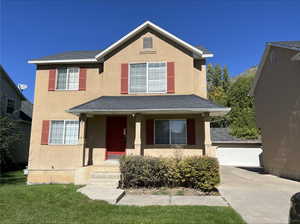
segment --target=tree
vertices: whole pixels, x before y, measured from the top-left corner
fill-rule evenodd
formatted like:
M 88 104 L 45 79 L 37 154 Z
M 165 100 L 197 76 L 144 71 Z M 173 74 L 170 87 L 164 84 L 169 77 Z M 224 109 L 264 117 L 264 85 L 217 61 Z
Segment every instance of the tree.
M 13 163 L 13 159 L 10 152 L 13 148 L 20 140 L 21 135 L 20 131 L 18 127 L 17 121 L 11 119 L 7 117 L 0 117 L 0 173 L 5 168 L 6 168 Z
M 230 130 L 232 135 L 242 138 L 252 139 L 258 137 L 260 133 L 256 126 L 255 115 L 254 102 L 254 98 L 248 95 L 254 79 L 254 74 L 250 74 L 238 77 L 236 81 L 232 84 L 228 91 L 228 106 L 232 108 L 228 115 L 230 126 Z
M 207 69 L 208 91 L 208 98 L 217 104 L 224 106 L 228 106 L 228 101 L 227 92 L 229 88 L 230 84 L 229 76 L 227 67 L 222 68 L 219 64 L 214 66 L 210 64 L 209 64 Z M 227 116 L 223 117 L 217 117 L 212 119 L 211 122 L 211 126 L 214 127 L 227 127 L 229 124 Z
M 254 101 L 253 97 L 250 97 L 248 94 L 252 84 L 255 74 L 257 68 L 253 67 L 249 69 L 237 78 L 230 80 L 228 70 L 226 66 L 222 68 L 220 65 L 213 66 L 209 64 L 207 69 L 208 91 L 208 98 L 217 104 L 227 107 L 231 107 L 231 111 L 223 117 L 212 118 L 211 123 L 211 127 L 230 127 L 231 134 L 238 137 L 243 138 L 247 138 L 249 139 L 258 137 L 260 133 L 256 126 L 255 118 Z
M 225 92 L 227 92 L 230 86 L 229 74 L 227 66 L 226 65 L 223 69 L 223 74 L 222 85 Z

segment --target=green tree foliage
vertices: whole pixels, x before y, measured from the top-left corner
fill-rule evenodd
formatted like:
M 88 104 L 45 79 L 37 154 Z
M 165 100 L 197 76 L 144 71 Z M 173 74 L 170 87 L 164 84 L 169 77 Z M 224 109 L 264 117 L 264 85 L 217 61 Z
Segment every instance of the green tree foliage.
M 237 137 L 250 139 L 257 138 L 260 134 L 258 129 L 256 127 L 255 115 L 254 102 L 254 98 L 248 94 L 252 85 L 254 77 L 254 74 L 249 74 L 242 76 L 238 77 L 236 81 L 232 84 L 228 92 L 228 106 L 232 108 L 229 114 L 229 118 L 231 133 L 232 134 Z
M 229 78 L 229 74 L 228 70 L 226 66 L 222 68 L 219 64 L 214 66 L 209 64 L 207 68 L 208 92 L 208 98 L 217 104 L 227 107 L 231 107 L 231 112 L 226 115 L 227 116 L 214 118 L 211 121 L 211 127 L 230 127 L 231 134 L 238 137 L 250 139 L 253 138 L 257 138 L 259 135 L 259 131 L 256 127 L 255 120 L 254 99 L 248 95 L 250 88 L 251 88 L 254 77 L 256 70 L 256 66 L 248 70 L 242 75 L 241 75 L 236 79 L 232 80 Z
M 3 169 L 7 168 L 13 163 L 13 159 L 10 152 L 17 143 L 19 142 L 21 135 L 20 131 L 18 127 L 17 121 L 12 120 L 7 117 L 0 117 L 0 174 Z
M 214 66 L 210 64 L 209 64 L 207 68 L 208 93 L 208 98 L 217 104 L 227 107 L 228 105 L 228 100 L 227 93 L 229 89 L 230 85 L 230 83 L 228 71 L 227 67 L 222 68 L 219 64 Z M 227 127 L 229 124 L 228 116 L 223 116 L 225 117 L 221 117 L 213 118 L 211 124 L 212 127 Z

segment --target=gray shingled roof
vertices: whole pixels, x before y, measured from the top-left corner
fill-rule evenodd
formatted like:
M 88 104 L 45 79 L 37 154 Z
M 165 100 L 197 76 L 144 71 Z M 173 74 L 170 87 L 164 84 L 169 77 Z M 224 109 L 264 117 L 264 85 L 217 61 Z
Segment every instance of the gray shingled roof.
M 270 42 L 267 44 L 275 45 L 279 46 L 286 47 L 293 49 L 298 50 L 300 51 L 300 41 L 280 41 L 276 42 Z
M 200 110 L 202 109 L 206 111 L 227 111 L 230 109 L 215 104 L 208 100 L 195 95 L 164 95 L 162 96 L 103 96 L 88 102 L 72 108 L 68 110 L 68 112 L 75 113 L 83 112 L 112 111 L 142 111 L 169 110 L 173 111 L 180 110 Z
M 87 50 L 83 51 L 71 51 L 60 53 L 53 55 L 43 57 L 39 58 L 31 59 L 32 60 L 44 61 L 53 60 L 62 60 L 81 59 L 95 59 L 95 56 L 99 54 L 102 50 Z M 204 54 L 211 54 L 211 52 L 207 49 L 199 45 L 195 47 L 203 51 Z
M 244 139 L 236 137 L 231 135 L 229 129 L 227 128 L 211 128 L 211 139 L 213 143 L 261 143 L 261 140 L 259 139 Z
M 202 51 L 203 51 L 204 54 L 212 54 L 212 52 L 211 52 L 206 48 L 201 45 L 196 45 L 195 47 Z
M 49 56 L 41 57 L 42 58 L 31 59 L 34 60 L 44 61 L 53 60 L 62 60 L 79 59 L 94 59 L 96 55 L 100 53 L 103 50 L 87 50 L 83 51 L 70 51 L 57 54 Z

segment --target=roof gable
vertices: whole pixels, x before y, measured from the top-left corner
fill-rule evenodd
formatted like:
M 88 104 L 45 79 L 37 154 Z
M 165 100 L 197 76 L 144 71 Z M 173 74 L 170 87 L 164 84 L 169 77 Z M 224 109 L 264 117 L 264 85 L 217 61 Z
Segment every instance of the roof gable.
M 147 21 L 142 24 L 117 41 L 104 50 L 88 51 L 76 51 L 66 52 L 54 55 L 31 60 L 28 61 L 28 63 L 37 64 L 41 64 L 64 63 L 82 63 L 80 62 L 89 63 L 94 63 L 101 62 L 105 56 L 112 52 L 132 38 L 145 30 L 149 28 L 179 45 L 190 51 L 194 57 L 203 58 L 209 57 L 213 57 L 213 54 L 203 47 L 199 45 L 197 46 L 193 46 L 172 34 L 149 21 Z
M 102 58 L 109 53 L 139 33 L 148 28 L 150 28 L 162 35 L 166 37 L 189 50 L 197 56 L 205 58 L 206 57 L 213 57 L 213 54 L 207 51 L 205 52 L 203 51 L 205 50 L 200 47 L 202 46 L 193 46 L 184 41 L 172 34 L 156 25 L 149 21 L 146 21 L 146 22 L 142 24 L 135 29 L 130 32 L 126 35 L 95 56 L 96 59 L 98 60 Z
M 300 41 L 279 41 L 277 42 L 269 42 L 268 44 L 273 46 L 284 47 L 282 48 L 287 48 L 300 51 Z
M 20 96 L 21 100 L 28 100 L 25 97 L 13 81 L 7 73 L 2 66 L 1 64 L 0 67 L 0 75 L 2 75 L 5 80 L 6 78 L 6 83 L 10 85 L 12 89 L 13 88 L 15 90 L 16 94 Z
M 300 60 L 300 41 L 281 41 L 277 42 L 268 42 L 263 54 L 262 58 L 258 67 L 255 77 L 254 82 L 251 89 L 249 93 L 249 95 L 254 96 L 255 90 L 261 75 L 263 67 L 264 67 L 266 61 L 269 56 L 270 51 L 271 47 L 275 47 L 284 48 L 290 49 L 295 51 L 295 56 L 290 59 L 293 60 Z

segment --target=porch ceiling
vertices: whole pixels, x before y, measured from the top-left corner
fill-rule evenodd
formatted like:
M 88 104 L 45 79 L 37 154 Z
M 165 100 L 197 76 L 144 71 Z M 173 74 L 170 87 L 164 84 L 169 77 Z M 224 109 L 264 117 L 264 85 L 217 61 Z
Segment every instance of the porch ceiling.
M 229 112 L 230 108 L 223 107 L 215 104 L 208 100 L 198 96 L 194 95 L 159 95 L 154 96 L 103 96 L 93 100 L 80 105 L 74 107 L 66 111 L 77 115 L 84 114 L 132 114 L 136 113 L 145 114 L 184 114 L 188 113 L 190 114 L 201 113 L 209 113 L 210 116 L 221 116 Z

